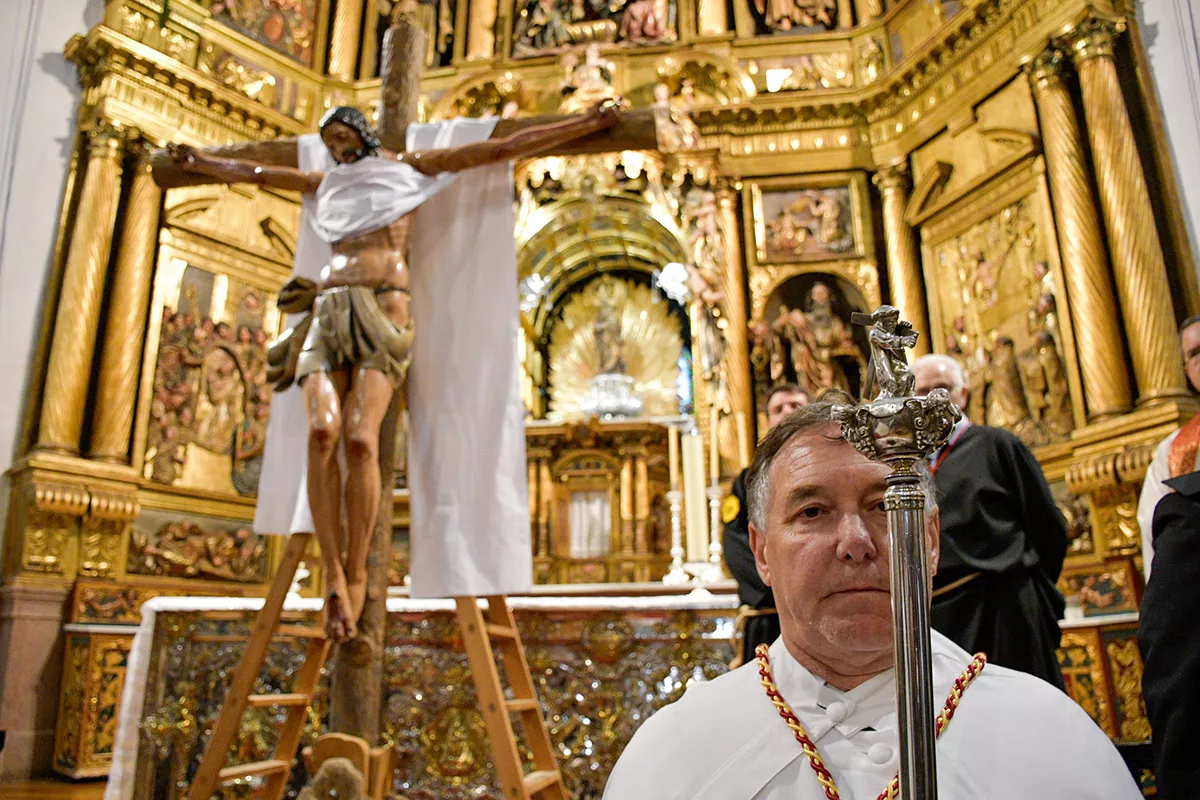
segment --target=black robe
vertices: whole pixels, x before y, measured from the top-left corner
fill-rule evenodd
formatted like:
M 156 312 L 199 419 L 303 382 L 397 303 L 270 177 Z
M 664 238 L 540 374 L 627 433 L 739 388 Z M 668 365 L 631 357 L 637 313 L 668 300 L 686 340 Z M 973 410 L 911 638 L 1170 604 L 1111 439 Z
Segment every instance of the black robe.
M 1144 662 L 1142 689 L 1152 733 L 1156 789 L 1161 800 L 1194 800 L 1200 797 L 1200 763 L 1196 755 L 1196 721 L 1200 714 L 1200 472 L 1194 472 L 1166 482 L 1177 492 L 1164 496 L 1156 506 L 1152 527 L 1154 550 L 1153 568 L 1139 611 L 1138 639 Z
M 972 653 L 983 651 L 992 663 L 1036 675 L 1057 686 L 1064 687 L 1057 656 L 1064 600 L 1055 587 L 1067 550 L 1066 524 L 1037 461 L 1016 436 L 1002 429 L 971 425 L 960 434 L 934 473 L 941 520 L 941 556 L 935 580 L 932 607 L 932 626 Z M 941 594 L 938 590 L 975 573 L 979 576 Z
M 745 483 L 748 470 L 744 470 L 732 484 L 732 496 L 738 503 L 736 516 L 723 524 L 723 552 L 728 569 L 737 583 L 740 602 L 756 609 L 772 609 L 776 606 L 771 588 L 763 583 L 757 571 L 753 552 L 749 543 L 748 514 Z M 745 627 L 743 663 L 754 660 L 754 651 L 759 643 L 772 643 L 781 634 L 777 613 L 748 618 Z

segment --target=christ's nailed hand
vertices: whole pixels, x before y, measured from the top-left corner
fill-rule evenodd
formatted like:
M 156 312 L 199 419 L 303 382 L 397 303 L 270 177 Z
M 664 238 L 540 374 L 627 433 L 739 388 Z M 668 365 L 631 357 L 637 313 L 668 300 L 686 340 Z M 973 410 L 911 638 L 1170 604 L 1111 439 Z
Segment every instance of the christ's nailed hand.
M 185 170 L 190 166 L 196 163 L 197 159 L 197 153 L 190 145 L 175 143 L 167 144 L 166 150 L 168 155 L 172 161 Z

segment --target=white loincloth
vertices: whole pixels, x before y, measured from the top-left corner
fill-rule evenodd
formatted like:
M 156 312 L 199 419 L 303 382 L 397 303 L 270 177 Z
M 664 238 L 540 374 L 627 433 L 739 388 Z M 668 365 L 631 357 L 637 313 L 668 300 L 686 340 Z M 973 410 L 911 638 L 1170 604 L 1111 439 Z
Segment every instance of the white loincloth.
M 453 175 L 423 176 L 407 165 L 370 160 L 336 168 L 317 134 L 299 139 L 299 167 L 306 171 L 326 171 L 320 215 L 313 195 L 305 196 L 293 275 L 316 280 L 332 254 L 326 239 L 377 229 L 417 206 L 409 250 L 411 309 L 417 332 L 407 391 L 411 428 L 408 457 L 411 512 L 411 593 L 415 598 L 520 593 L 532 587 L 531 541 L 527 497 L 523 404 L 520 400 L 517 345 L 518 305 L 513 225 L 511 164 L 505 163 Z M 301 393 L 296 388 L 273 395 L 255 522 L 257 532 L 274 535 L 314 529 L 306 491 L 307 429 Z M 409 150 L 445 148 L 486 140 L 496 121 L 462 119 L 409 127 L 407 145 Z M 358 198 L 350 190 L 359 184 L 366 190 Z

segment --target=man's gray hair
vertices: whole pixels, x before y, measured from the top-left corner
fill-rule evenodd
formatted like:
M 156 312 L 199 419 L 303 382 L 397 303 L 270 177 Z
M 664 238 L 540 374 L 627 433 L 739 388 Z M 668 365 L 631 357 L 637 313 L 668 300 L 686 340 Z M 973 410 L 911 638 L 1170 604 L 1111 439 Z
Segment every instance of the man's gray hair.
M 966 386 L 966 377 L 962 365 L 955 359 L 947 354 L 925 354 L 915 360 L 912 365 L 913 370 L 921 364 L 938 364 L 946 367 L 953 382 L 952 389 L 956 390 Z
M 837 424 L 832 417 L 833 403 L 818 402 L 796 410 L 771 430 L 759 445 L 747 476 L 746 485 L 749 521 L 765 534 L 770 491 L 770 469 L 777 457 L 792 440 L 801 433 L 821 433 L 821 430 Z M 926 462 L 920 461 L 916 466 L 920 485 L 925 494 L 925 512 L 928 517 L 936 508 L 936 497 L 932 474 Z M 840 433 L 826 438 L 841 440 Z M 846 447 L 853 447 L 846 441 Z

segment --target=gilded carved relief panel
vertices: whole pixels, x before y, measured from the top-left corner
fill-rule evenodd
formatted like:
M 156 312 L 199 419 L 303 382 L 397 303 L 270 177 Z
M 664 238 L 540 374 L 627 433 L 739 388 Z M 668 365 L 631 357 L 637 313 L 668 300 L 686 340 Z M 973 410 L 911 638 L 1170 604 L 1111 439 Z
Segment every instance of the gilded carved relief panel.
M 130 574 L 249 583 L 261 582 L 268 577 L 269 551 L 266 538 L 253 532 L 246 523 L 191 515 L 183 521 L 176 512 L 144 511 L 133 526 L 129 542 L 126 571 Z
M 858 173 L 837 173 L 808 177 L 784 178 L 749 182 L 745 188 L 748 277 L 751 303 L 750 316 L 751 364 L 758 414 L 765 413 L 765 395 L 772 385 L 782 382 L 797 383 L 815 396 L 827 389 L 839 389 L 857 396 L 868 349 L 864 330 L 850 323 L 851 312 L 875 308 L 881 301 L 878 271 L 874 258 L 874 239 L 865 203 L 866 189 L 865 177 Z
M 512 56 L 517 58 L 560 53 L 573 47 L 594 44 L 634 46 L 650 45 L 678 39 L 678 6 L 675 0 L 620 0 L 606 4 L 576 0 L 513 0 Z
M 1060 643 L 1058 657 L 1068 695 L 1079 704 L 1110 737 L 1115 737 L 1116 725 L 1108 694 L 1099 631 L 1092 629 L 1080 629 L 1065 632 Z
M 201 0 L 212 13 L 214 20 L 307 67 L 314 67 L 319 27 L 321 23 L 323 0 Z
M 1019 169 L 1006 177 L 993 191 L 981 190 L 956 200 L 922 229 L 923 260 L 936 348 L 961 360 L 971 393 L 967 415 L 974 421 L 1011 430 L 1031 447 L 1067 439 L 1083 414 L 1072 339 L 1045 187 L 1030 170 Z
M 1151 737 L 1151 731 L 1141 690 L 1143 665 L 1137 641 L 1135 627 L 1102 631 L 1102 638 L 1112 680 L 1116 725 L 1116 740 L 1123 743 L 1135 743 L 1148 742 Z
M 271 392 L 266 379 L 267 345 L 279 326 L 269 293 L 227 276 L 178 262 L 160 267 L 159 280 L 165 283 L 177 274 L 176 286 L 165 288 L 158 329 L 158 352 L 154 363 L 152 395 L 144 456 L 143 476 L 156 483 L 254 497 L 262 465 Z
M 75 778 L 93 777 L 106 774 L 111 764 L 115 747 L 120 699 L 124 685 L 132 635 L 89 634 L 68 636 L 60 702 L 59 723 L 55 746 L 54 770 Z

